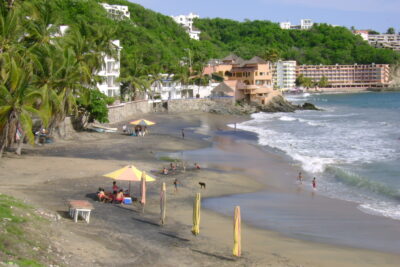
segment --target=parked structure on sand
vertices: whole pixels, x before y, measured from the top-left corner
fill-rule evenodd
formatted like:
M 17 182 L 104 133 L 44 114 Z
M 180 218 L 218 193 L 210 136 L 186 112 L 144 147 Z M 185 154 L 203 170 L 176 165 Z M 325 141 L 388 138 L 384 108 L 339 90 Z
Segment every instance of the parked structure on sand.
M 360 65 L 356 64 L 352 65 L 340 65 L 301 65 L 297 66 L 296 75 L 298 76 L 302 75 L 307 78 L 311 78 L 313 82 L 319 82 L 324 77 L 328 80 L 329 88 L 381 88 L 389 86 L 390 74 L 390 68 L 388 64 L 380 64 Z
M 272 65 L 259 57 L 254 57 L 249 60 L 245 60 L 233 54 L 231 54 L 215 65 L 210 64 L 204 68 L 203 74 L 211 75 L 215 73 L 223 77 L 226 84 L 216 88 L 212 91 L 212 95 L 234 95 L 236 100 L 241 100 L 243 99 L 249 102 L 256 102 L 262 104 L 264 104 L 269 96 L 274 90 L 272 80 Z M 234 93 L 227 94 L 226 92 L 228 88 L 235 89 Z M 230 81 L 236 81 L 236 85 L 235 85 Z
M 197 29 L 193 26 L 193 23 L 196 18 L 199 18 L 199 15 L 192 13 L 188 13 L 190 14 L 186 15 L 170 16 L 174 19 L 176 23 L 180 24 L 186 31 L 189 34 L 190 38 L 197 40 L 200 40 L 200 37 L 201 31 Z
M 121 20 L 126 18 L 130 19 L 130 13 L 128 7 L 129 6 L 117 5 L 110 5 L 106 3 L 100 3 L 103 7 L 109 14 L 113 19 Z

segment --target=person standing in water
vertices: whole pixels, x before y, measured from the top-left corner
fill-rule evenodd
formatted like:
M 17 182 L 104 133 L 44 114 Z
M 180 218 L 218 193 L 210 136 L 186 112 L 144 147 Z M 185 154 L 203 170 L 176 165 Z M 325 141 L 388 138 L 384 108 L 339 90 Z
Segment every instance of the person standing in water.
M 302 184 L 303 178 L 302 179 L 302 174 L 303 173 L 299 172 L 297 180 L 299 184 Z
M 312 181 L 312 184 L 313 190 L 316 190 L 316 178 L 314 177 Z

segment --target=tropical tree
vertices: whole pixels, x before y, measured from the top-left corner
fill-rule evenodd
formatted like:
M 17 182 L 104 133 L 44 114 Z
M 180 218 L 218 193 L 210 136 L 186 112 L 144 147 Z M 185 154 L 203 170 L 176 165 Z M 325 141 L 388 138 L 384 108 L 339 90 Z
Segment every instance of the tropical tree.
M 318 81 L 318 86 L 322 88 L 328 87 L 329 86 L 329 82 L 327 78 L 328 77 L 323 76 L 323 78 L 322 76 L 319 82 Z
M 22 57 L 14 54 L 7 53 L 1 55 L 0 68 L 2 69 L 0 87 L 0 129 L 2 129 L 2 135 L 0 141 L 0 158 L 5 148 L 11 145 L 18 140 L 18 147 L 16 152 L 19 156 L 21 153 L 22 143 L 26 136 L 31 143 L 35 142 L 32 132 L 32 115 L 41 116 L 37 106 L 37 102 L 41 97 L 38 91 L 32 86 L 33 66 Z
M 389 34 L 395 34 L 395 29 L 392 27 L 390 27 L 388 28 L 386 33 Z
M 41 122 L 42 127 L 57 128 L 67 115 L 78 114 L 77 98 L 85 111 L 93 117 L 104 121 L 104 108 L 109 100 L 103 102 L 101 97 L 94 96 L 91 91 L 101 79 L 97 74 L 104 65 L 103 56 L 117 57 L 118 48 L 111 41 L 112 30 L 102 29 L 86 23 L 78 23 L 62 35 L 59 30 L 55 1 L 45 0 L 34 0 L 13 2 L 12 8 L 0 4 L 0 152 L 0 157 L 6 148 L 10 148 L 14 143 L 18 144 L 16 153 L 21 154 L 22 145 L 24 138 L 33 143 L 34 139 L 32 129 L 33 119 Z
M 276 62 L 281 58 L 281 54 L 279 50 L 275 48 L 268 48 L 260 55 L 264 60 L 272 62 Z
M 182 86 L 184 92 L 184 96 L 188 97 L 188 86 L 190 82 L 190 69 L 187 65 L 181 64 L 175 70 L 174 80 L 180 82 Z

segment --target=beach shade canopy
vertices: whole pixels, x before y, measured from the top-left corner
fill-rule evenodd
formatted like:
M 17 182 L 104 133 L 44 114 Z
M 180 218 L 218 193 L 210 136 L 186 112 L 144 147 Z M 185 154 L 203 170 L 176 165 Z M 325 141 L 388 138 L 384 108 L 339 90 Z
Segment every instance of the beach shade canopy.
M 142 119 L 141 119 L 134 121 L 130 122 L 130 124 L 134 125 L 147 126 L 151 126 L 156 124 L 157 123 L 148 120 Z
M 161 224 L 163 225 L 165 223 L 166 213 L 166 185 L 164 181 L 162 184 L 160 195 L 160 216 Z
M 193 215 L 193 221 L 192 234 L 194 235 L 198 235 L 200 230 L 199 228 L 200 224 L 200 215 L 201 201 L 201 197 L 200 193 L 197 193 L 195 199 L 194 198 Z
M 137 169 L 136 167 L 132 165 L 128 165 L 123 168 L 120 169 L 110 173 L 103 175 L 103 176 L 114 179 L 114 180 L 135 181 L 141 181 L 143 172 Z M 155 181 L 155 179 L 145 173 L 144 175 L 145 175 L 146 182 L 151 182 Z
M 129 165 L 122 168 L 120 169 L 110 173 L 104 175 L 102 176 L 116 180 L 129 181 L 129 192 L 131 192 L 131 181 L 141 181 L 142 177 L 142 175 L 144 175 L 146 182 L 152 182 L 156 180 L 154 178 L 139 170 L 134 166 L 133 165 Z
M 235 207 L 234 216 L 234 223 L 233 232 L 234 240 L 233 255 L 239 257 L 241 256 L 241 220 L 240 207 L 238 206 Z

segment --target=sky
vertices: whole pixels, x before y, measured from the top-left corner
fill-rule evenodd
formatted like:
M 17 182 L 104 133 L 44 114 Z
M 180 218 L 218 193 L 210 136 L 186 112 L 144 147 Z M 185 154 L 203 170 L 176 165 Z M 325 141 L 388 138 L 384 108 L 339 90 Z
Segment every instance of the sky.
M 202 18 L 216 18 L 214 17 L 227 18 L 242 21 L 246 19 L 255 20 L 269 20 L 273 22 L 290 21 L 294 25 L 300 24 L 300 19 L 307 18 L 319 23 L 328 23 L 334 25 L 344 26 L 349 28 L 353 26 L 357 29 L 372 29 L 381 32 L 385 32 L 390 27 L 395 28 L 396 32 L 400 32 L 400 0 L 128 0 L 142 5 L 145 7 L 166 15 L 176 15 L 187 14 L 191 12 L 198 14 Z

